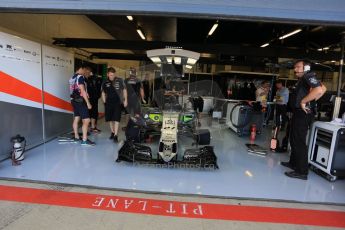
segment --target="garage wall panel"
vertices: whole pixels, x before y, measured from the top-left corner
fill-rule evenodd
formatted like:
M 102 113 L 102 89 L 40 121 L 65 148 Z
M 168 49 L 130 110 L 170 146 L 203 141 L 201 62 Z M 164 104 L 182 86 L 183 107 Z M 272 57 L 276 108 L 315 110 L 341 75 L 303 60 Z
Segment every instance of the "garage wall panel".
M 27 141 L 27 149 L 31 148 L 43 143 L 42 122 L 42 110 L 38 108 L 10 103 L 0 101 L 0 112 L 1 110 L 0 119 L 0 161 L 9 157 L 13 146 L 10 141 L 11 137 L 19 134 L 25 137 Z
M 72 109 L 70 102 L 70 96 L 68 80 L 74 74 L 74 55 L 71 53 L 51 47 L 43 45 L 42 47 L 43 67 L 43 78 L 44 100 L 44 111 L 45 133 L 45 138 L 48 140 L 71 129 L 71 123 L 73 118 Z
M 69 86 L 68 82 L 71 77 L 74 73 L 74 55 L 71 53 L 51 47 L 43 45 L 42 47 L 43 59 L 43 84 L 45 95 L 45 109 L 62 112 L 72 113 L 72 108 L 70 104 L 70 97 Z M 56 100 L 52 102 L 53 98 Z
M 41 61 L 41 45 L 37 43 L 1 32 L 0 33 L 0 62 L 1 86 L 2 100 L 10 100 L 9 102 L 18 103 L 14 101 L 11 101 L 10 97 L 18 97 L 32 101 L 31 106 L 41 108 L 42 96 L 41 92 L 42 86 Z M 18 102 L 19 104 L 23 104 L 22 102 Z
M 44 142 L 44 138 L 48 140 L 71 129 L 71 122 L 73 118 L 72 109 L 70 102 L 68 81 L 74 72 L 74 54 L 62 50 L 47 46 L 5 33 L 0 32 L 0 137 L 0 160 L 8 157 L 12 146 L 10 142 L 10 137 L 20 134 L 26 137 L 28 149 Z
M 24 135 L 27 140 L 28 147 L 32 147 L 43 142 L 42 107 L 42 84 L 41 61 L 41 48 L 40 44 L 8 34 L 0 32 L 0 122 L 0 160 L 9 156 L 9 151 L 12 147 L 9 139 L 16 134 Z

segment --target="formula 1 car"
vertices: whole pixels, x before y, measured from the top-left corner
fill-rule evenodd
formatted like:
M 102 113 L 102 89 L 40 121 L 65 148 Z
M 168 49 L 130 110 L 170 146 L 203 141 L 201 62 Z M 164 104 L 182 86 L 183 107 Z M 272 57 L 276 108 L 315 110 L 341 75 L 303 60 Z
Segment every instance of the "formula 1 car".
M 123 161 L 132 162 L 148 162 L 152 161 L 152 152 L 150 147 L 146 146 L 136 143 L 132 140 L 126 140 L 123 145 L 120 149 L 118 153 L 118 157 L 116 161 L 117 162 Z
M 151 148 L 136 142 L 135 138 L 128 137 L 118 152 L 118 157 L 116 162 L 125 161 L 129 162 L 146 163 L 164 164 L 174 162 L 174 165 L 196 165 L 200 167 L 211 167 L 215 169 L 218 168 L 217 159 L 212 146 L 206 146 L 201 148 L 187 149 L 183 155 L 179 158 L 178 145 L 178 137 L 180 116 L 180 112 L 164 111 L 162 118 L 161 116 L 162 122 L 161 133 L 158 148 L 158 152 L 156 160 L 153 157 Z M 204 145 L 210 144 L 210 134 L 209 130 L 201 129 L 192 134 L 197 144 Z M 182 158 L 182 161 L 177 159 Z

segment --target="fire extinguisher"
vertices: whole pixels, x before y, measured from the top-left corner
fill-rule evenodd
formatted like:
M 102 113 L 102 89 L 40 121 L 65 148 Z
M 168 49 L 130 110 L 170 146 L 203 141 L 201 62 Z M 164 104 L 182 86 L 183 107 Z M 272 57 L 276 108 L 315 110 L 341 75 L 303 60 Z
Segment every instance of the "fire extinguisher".
M 12 160 L 12 165 L 16 165 L 14 166 L 20 165 L 20 161 L 24 160 L 24 154 L 26 145 L 26 141 L 24 137 L 23 137 L 18 134 L 14 137 L 11 138 L 11 142 L 13 143 L 13 148 L 11 156 Z
M 250 130 L 250 143 L 253 144 L 254 144 L 256 137 L 256 133 L 257 129 L 256 124 L 252 124 Z

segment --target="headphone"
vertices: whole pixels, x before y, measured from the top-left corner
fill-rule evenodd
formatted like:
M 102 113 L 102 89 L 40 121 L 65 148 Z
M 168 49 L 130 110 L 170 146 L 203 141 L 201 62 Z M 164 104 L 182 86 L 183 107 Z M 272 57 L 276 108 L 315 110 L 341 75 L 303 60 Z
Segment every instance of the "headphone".
M 132 67 L 130 67 L 129 74 L 132 75 L 136 75 L 136 69 Z
M 299 60 L 294 63 L 301 62 L 303 63 L 303 72 L 297 72 L 300 73 L 305 73 L 311 70 L 311 65 L 309 61 L 303 60 Z
M 306 64 L 305 66 L 304 64 L 303 71 L 306 72 L 307 72 L 311 70 L 311 68 L 310 64 Z

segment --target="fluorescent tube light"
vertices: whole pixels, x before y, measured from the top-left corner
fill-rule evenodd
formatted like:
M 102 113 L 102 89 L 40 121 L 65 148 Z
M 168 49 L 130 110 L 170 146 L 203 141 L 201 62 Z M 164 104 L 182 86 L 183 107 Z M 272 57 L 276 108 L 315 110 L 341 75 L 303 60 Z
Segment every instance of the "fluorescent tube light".
M 208 36 L 211 36 L 214 32 L 218 26 L 218 23 L 215 23 L 210 30 L 208 34 Z
M 318 51 L 330 50 L 329 49 L 331 48 L 329 47 L 325 47 L 323 48 L 319 48 Z
M 286 38 L 296 34 L 302 31 L 302 29 L 298 29 L 292 32 L 287 34 L 280 37 L 279 36 L 279 40 L 282 40 Z
M 139 29 L 138 27 L 137 32 L 142 39 L 145 40 L 146 40 L 146 38 L 140 28 Z

